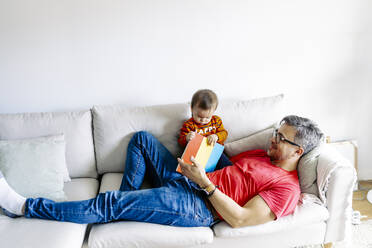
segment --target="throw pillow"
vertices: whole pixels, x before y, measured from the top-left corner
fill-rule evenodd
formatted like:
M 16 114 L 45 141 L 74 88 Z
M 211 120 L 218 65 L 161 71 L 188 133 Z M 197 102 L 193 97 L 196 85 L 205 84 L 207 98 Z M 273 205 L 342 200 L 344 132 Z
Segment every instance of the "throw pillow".
M 10 186 L 17 192 L 25 197 L 29 197 L 34 198 L 39 197 L 43 197 L 58 201 L 67 200 L 63 190 L 64 182 L 70 180 L 67 169 L 65 158 L 65 146 L 64 135 L 51 136 L 20 140 L 0 140 L 0 168 Z
M 272 128 L 269 128 L 249 136 L 229 143 L 225 144 L 225 150 L 226 154 L 230 157 L 234 156 L 242 152 L 250 150 L 259 149 L 267 150 L 269 148 L 270 144 L 270 139 L 271 139 L 274 128 L 270 127 Z
M 301 191 L 303 193 L 307 193 L 315 195 L 319 198 L 319 193 L 317 183 L 317 172 L 318 158 L 320 154 L 322 148 L 321 144 L 320 146 L 314 148 L 309 152 L 303 156 L 300 160 L 297 168 L 300 185 Z

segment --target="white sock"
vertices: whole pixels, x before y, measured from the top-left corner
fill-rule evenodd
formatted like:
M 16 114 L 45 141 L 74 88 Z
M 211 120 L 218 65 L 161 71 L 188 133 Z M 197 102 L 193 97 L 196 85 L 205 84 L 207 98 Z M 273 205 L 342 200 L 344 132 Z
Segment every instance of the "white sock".
M 4 177 L 1 177 L 2 175 L 0 171 L 0 206 L 6 210 L 14 214 L 19 215 L 19 216 L 24 215 L 23 211 L 23 207 L 27 199 L 17 193 L 9 186 Z

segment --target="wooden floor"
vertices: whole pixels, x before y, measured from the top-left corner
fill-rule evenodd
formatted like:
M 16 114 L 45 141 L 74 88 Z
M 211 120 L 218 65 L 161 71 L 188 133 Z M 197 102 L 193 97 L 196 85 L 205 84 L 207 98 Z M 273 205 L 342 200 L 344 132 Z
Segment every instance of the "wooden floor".
M 360 211 L 361 215 L 366 215 L 367 217 L 368 218 L 363 218 L 360 220 L 365 220 L 372 219 L 372 204 L 366 199 L 366 195 L 368 191 L 368 189 L 372 189 L 372 181 L 360 181 L 359 186 L 360 184 L 359 188 L 360 190 L 354 192 L 353 195 L 353 210 L 357 210 Z

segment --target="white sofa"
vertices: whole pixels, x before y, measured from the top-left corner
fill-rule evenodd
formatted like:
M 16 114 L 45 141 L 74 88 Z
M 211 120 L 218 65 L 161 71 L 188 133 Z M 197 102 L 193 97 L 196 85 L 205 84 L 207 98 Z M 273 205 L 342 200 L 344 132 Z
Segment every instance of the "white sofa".
M 263 225 L 233 229 L 224 222 L 219 223 L 211 228 L 204 227 L 188 228 L 165 226 L 156 224 L 122 221 L 104 224 L 85 225 L 33 219 L 19 218 L 13 219 L 0 215 L 0 248 L 63 248 L 88 247 L 92 248 L 141 247 L 203 247 L 220 248 L 228 246 L 233 247 L 292 247 L 313 244 L 321 244 L 340 241 L 348 238 L 350 233 L 352 190 L 355 179 L 355 170 L 336 153 L 322 153 L 318 160 L 318 169 L 326 169 L 332 171 L 326 193 L 327 201 L 325 207 L 314 203 L 299 204 L 294 214 Z M 190 117 L 189 105 L 185 103 L 168 105 L 143 107 L 109 106 L 94 106 L 91 110 L 61 113 L 0 114 L 0 139 L 16 139 L 42 136 L 64 132 L 66 141 L 66 159 L 69 172 L 72 181 L 65 184 L 64 190 L 70 200 L 79 200 L 92 198 L 99 192 L 118 189 L 124 167 L 127 145 L 134 132 L 144 130 L 151 132 L 174 154 L 179 156 L 182 152 L 177 144 L 177 135 L 183 121 Z M 283 95 L 243 101 L 239 100 L 222 101 L 216 112 L 222 119 L 229 134 L 226 144 L 254 134 L 271 126 L 287 114 L 283 110 Z M 258 148 L 267 148 L 267 142 L 255 142 L 252 146 Z

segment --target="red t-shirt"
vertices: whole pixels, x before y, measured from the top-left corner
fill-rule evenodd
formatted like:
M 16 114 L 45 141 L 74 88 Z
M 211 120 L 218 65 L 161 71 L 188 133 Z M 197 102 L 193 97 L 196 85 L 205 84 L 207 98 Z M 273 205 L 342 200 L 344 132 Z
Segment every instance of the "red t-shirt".
M 272 164 L 268 155 L 264 150 L 247 151 L 230 158 L 234 165 L 207 174 L 209 178 L 215 185 L 219 185 L 219 190 L 231 198 L 241 206 L 243 206 L 252 198 L 258 194 L 262 197 L 277 218 L 293 213 L 298 202 L 301 193 L 298 179 L 297 170 L 289 172 Z

